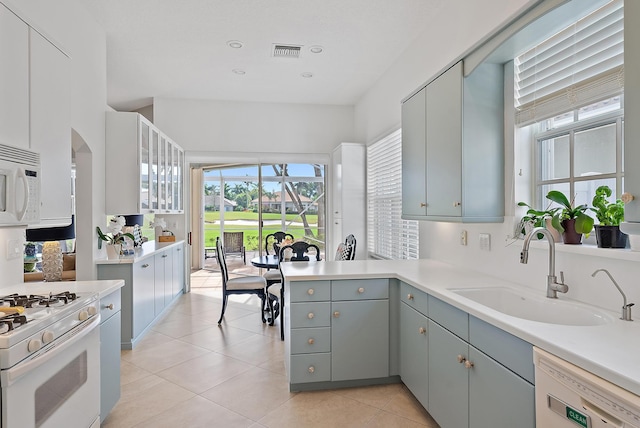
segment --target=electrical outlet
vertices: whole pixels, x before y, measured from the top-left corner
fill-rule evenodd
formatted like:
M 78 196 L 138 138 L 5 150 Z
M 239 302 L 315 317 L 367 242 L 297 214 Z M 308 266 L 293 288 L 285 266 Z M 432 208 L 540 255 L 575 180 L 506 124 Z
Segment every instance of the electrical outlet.
M 480 233 L 479 235 L 480 249 L 484 251 L 490 251 L 491 247 L 490 240 L 490 234 L 486 233 Z
M 21 241 L 16 239 L 11 239 L 7 241 L 7 260 L 10 260 L 20 258 L 22 255 L 22 248 Z
M 465 246 L 467 245 L 467 232 L 466 230 L 462 230 L 460 234 L 460 245 Z

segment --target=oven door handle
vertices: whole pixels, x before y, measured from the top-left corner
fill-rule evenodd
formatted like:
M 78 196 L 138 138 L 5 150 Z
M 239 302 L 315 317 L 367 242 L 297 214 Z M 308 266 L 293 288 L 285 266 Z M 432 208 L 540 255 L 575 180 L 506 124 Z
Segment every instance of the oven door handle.
M 52 346 L 44 349 L 39 353 L 30 358 L 19 363 L 6 371 L 7 386 L 13 384 L 22 376 L 37 367 L 44 364 L 81 340 L 99 326 L 100 322 L 100 314 L 93 317 L 93 320 L 78 327 L 66 338 L 59 343 L 53 342 Z

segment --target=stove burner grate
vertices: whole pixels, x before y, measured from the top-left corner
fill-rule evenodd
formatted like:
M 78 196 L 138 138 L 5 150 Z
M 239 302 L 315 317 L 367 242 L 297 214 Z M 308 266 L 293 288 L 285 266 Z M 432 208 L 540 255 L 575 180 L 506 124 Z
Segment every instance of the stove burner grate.
M 63 305 L 77 299 L 77 294 L 66 291 L 64 292 L 55 294 L 51 293 L 47 296 L 37 295 L 31 295 L 27 296 L 25 295 L 13 294 L 2 297 L 0 297 L 0 303 L 8 303 L 10 307 L 21 306 L 28 308 L 33 308 L 35 305 L 40 306 L 49 307 L 53 304 L 58 304 Z M 0 311 L 2 310 L 0 305 Z
M 0 326 L 6 326 L 8 331 L 14 330 L 14 324 L 18 324 L 16 325 L 19 326 L 27 323 L 27 319 L 25 315 L 15 313 L 13 314 L 8 314 L 0 318 Z

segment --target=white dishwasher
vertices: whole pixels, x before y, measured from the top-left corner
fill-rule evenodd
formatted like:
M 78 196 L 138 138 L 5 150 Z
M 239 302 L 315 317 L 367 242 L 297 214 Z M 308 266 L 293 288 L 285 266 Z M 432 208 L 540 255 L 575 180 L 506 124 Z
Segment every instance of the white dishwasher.
M 574 428 L 578 427 L 589 428 L 640 428 L 640 397 L 553 355 L 534 347 L 536 415 L 536 428 Z

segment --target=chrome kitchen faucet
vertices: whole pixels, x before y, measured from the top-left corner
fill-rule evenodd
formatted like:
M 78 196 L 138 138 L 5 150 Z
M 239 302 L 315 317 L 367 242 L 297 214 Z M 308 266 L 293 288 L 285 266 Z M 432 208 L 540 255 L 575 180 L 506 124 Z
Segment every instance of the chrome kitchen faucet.
M 528 254 L 530 242 L 533 236 L 542 233 L 547 239 L 549 246 L 549 272 L 547 278 L 547 298 L 557 298 L 557 292 L 567 293 L 569 287 L 564 282 L 564 276 L 562 270 L 560 273 L 560 283 L 557 282 L 557 278 L 555 275 L 555 242 L 551 233 L 546 229 L 542 227 L 535 227 L 525 237 L 522 251 L 520 257 L 520 262 L 527 265 L 528 259 Z

